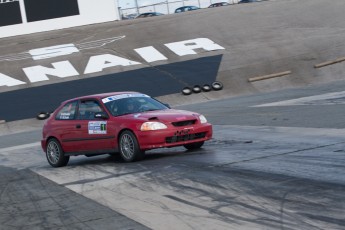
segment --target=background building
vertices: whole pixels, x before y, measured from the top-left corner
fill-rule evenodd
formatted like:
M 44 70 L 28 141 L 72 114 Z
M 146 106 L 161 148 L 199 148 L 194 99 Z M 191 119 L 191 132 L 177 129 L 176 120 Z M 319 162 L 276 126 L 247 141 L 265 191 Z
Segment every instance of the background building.
M 186 5 L 196 6 L 200 8 L 206 8 L 213 3 L 222 2 L 227 2 L 230 4 L 235 4 L 239 2 L 239 0 L 118 0 L 118 5 L 120 10 L 120 14 L 125 18 L 130 18 L 141 13 L 150 12 L 159 12 L 165 14 L 169 14 L 174 13 L 175 9 L 182 6 L 188 6 Z
M 66 28 L 110 21 L 118 20 L 120 19 L 117 1 L 113 0 L 92 1 L 86 0 L 0 0 L 0 38 L 33 33 Z

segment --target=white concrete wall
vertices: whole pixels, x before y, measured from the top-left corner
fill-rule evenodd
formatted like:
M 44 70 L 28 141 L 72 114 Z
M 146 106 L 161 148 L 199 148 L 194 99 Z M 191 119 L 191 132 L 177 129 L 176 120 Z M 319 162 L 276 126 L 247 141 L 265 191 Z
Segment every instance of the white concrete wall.
M 48 31 L 79 26 L 118 20 L 120 19 L 118 8 L 117 1 L 113 0 L 99 0 L 95 1 L 85 0 L 78 0 L 79 9 L 80 15 L 47 20 L 32 22 L 29 23 L 25 21 L 21 24 L 0 27 L 0 38 L 8 37 L 39 32 Z M 22 10 L 22 19 L 26 18 L 24 14 L 26 12 Z M 21 5 L 21 10 L 23 8 L 23 4 L 22 0 L 19 0 Z

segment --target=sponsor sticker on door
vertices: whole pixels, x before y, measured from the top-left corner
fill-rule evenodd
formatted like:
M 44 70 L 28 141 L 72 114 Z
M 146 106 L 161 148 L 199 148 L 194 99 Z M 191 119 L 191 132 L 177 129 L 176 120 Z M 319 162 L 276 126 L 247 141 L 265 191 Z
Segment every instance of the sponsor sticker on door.
M 107 134 L 107 122 L 105 121 L 90 121 L 88 124 L 88 133 L 91 134 Z

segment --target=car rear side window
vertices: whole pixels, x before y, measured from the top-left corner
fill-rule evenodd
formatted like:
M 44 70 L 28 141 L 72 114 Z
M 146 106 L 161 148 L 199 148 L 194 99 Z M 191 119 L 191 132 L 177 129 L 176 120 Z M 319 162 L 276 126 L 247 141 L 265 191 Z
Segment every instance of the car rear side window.
M 73 120 L 75 118 L 77 103 L 77 101 L 73 101 L 75 102 L 70 102 L 63 106 L 59 112 L 57 114 L 55 118 L 57 119 L 55 120 Z
M 96 119 L 95 117 L 95 113 L 100 112 L 104 111 L 103 110 L 97 101 L 93 100 L 84 100 L 86 101 L 81 101 L 79 105 L 78 115 L 77 119 L 82 120 L 92 120 Z

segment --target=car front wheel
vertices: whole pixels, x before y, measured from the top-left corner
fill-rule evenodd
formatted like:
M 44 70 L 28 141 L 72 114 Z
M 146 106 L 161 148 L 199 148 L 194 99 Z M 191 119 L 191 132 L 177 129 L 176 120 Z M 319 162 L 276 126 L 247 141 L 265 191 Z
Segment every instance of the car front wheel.
M 144 151 L 141 150 L 138 143 L 137 139 L 133 132 L 129 131 L 125 131 L 120 135 L 119 144 L 120 154 L 124 161 L 129 162 L 131 162 L 143 159 L 144 155 Z
M 203 142 L 198 142 L 184 145 L 185 148 L 189 150 L 192 150 L 201 148 L 203 146 L 204 142 L 202 141 Z
M 66 166 L 69 160 L 69 156 L 65 156 L 61 146 L 58 140 L 54 138 L 48 140 L 46 151 L 46 157 L 49 164 L 54 167 L 59 167 Z

